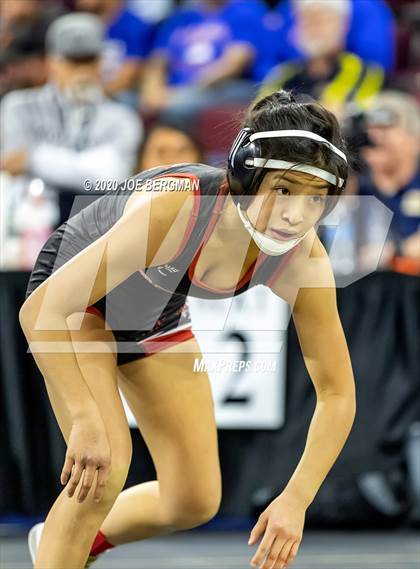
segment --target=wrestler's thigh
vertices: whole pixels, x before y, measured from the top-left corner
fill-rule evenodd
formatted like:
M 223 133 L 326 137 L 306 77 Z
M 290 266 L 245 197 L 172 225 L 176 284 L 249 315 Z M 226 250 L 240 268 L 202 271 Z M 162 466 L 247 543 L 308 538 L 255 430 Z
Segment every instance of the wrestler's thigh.
M 203 357 L 195 339 L 191 339 L 165 351 L 119 366 L 119 384 L 136 419 L 141 432 L 152 456 L 156 468 L 161 496 L 169 508 L 177 508 L 181 504 L 207 502 L 207 506 L 217 510 L 221 493 L 221 483 L 216 423 L 214 413 L 214 403 L 207 373 L 193 371 L 194 359 Z M 208 497 L 212 498 L 210 505 Z

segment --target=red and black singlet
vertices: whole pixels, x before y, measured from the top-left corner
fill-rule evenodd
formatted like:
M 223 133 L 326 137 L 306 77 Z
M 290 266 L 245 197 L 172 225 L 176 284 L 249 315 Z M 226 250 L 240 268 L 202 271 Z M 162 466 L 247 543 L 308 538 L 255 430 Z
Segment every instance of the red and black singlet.
M 186 164 L 162 171 L 156 172 L 155 177 L 169 176 L 182 178 L 187 176 L 191 179 L 196 181 L 195 187 L 193 211 L 181 245 L 174 258 L 164 265 L 149 268 L 140 272 L 149 283 L 168 292 L 201 298 L 223 298 L 235 296 L 258 284 L 269 286 L 275 281 L 293 251 L 281 256 L 270 256 L 261 252 L 255 262 L 234 289 L 213 289 L 201 282 L 195 277 L 194 272 L 202 249 L 210 237 L 220 215 L 228 190 L 224 170 L 199 164 Z
M 231 298 L 258 284 L 269 286 L 277 279 L 296 248 L 281 256 L 268 256 L 261 252 L 254 264 L 233 290 L 214 290 L 195 279 L 194 272 L 201 250 L 214 229 L 228 191 L 224 170 L 200 164 L 182 164 L 169 167 L 154 168 L 129 179 L 137 187 L 148 180 L 153 181 L 166 176 L 180 180 L 189 178 L 192 182 L 194 204 L 182 243 L 173 259 L 163 265 L 137 271 L 86 310 L 105 319 L 108 327 L 113 331 L 118 347 L 118 365 L 131 361 L 152 352 L 163 349 L 169 336 L 174 341 L 183 341 L 192 337 L 191 322 L 186 301 L 187 296 L 209 299 Z M 121 217 L 131 192 L 126 190 L 131 186 L 125 182 L 112 193 L 108 193 L 94 200 L 56 229 L 42 248 L 30 277 L 26 294 L 26 298 L 56 270 L 109 230 Z M 84 286 L 81 278 L 80 287 Z

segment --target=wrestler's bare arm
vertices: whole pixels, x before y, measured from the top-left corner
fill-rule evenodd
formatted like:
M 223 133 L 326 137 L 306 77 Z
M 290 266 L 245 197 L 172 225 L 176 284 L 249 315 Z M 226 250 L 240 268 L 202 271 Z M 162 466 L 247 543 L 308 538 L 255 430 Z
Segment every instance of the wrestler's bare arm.
M 354 379 L 347 345 L 337 309 L 335 284 L 328 256 L 317 237 L 309 245 L 305 244 L 294 260 L 273 288 L 274 292 L 292 304 L 292 313 L 306 366 L 315 389 L 317 398 L 317 405 L 311 422 L 303 455 L 284 492 L 298 496 L 306 506 L 312 502 L 324 479 L 336 460 L 347 438 L 354 420 L 356 404 Z

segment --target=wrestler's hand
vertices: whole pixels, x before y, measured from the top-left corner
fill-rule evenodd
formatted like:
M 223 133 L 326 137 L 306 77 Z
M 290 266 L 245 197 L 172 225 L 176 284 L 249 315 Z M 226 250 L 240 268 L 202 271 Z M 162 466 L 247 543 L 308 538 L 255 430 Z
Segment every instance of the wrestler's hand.
M 94 500 L 99 502 L 102 498 L 109 475 L 111 462 L 111 451 L 104 423 L 99 415 L 75 421 L 71 430 L 64 464 L 60 479 L 62 484 L 67 486 L 67 493 L 69 497 L 73 496 L 79 483 L 81 484 L 77 498 L 78 502 L 82 502 L 88 494 L 90 489 L 94 487 Z
M 263 538 L 251 562 L 251 566 L 263 569 L 282 569 L 290 566 L 295 558 L 302 539 L 305 517 L 306 507 L 301 500 L 283 492 L 279 497 L 272 501 L 259 518 L 251 533 L 248 545 L 254 545 L 263 534 Z

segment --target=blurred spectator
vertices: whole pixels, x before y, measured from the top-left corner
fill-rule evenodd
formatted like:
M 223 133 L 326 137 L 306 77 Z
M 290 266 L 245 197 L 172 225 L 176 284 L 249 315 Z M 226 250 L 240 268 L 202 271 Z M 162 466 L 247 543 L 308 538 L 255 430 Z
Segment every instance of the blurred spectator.
M 27 181 L 36 178 L 42 180 L 53 195 L 59 194 L 60 222 L 68 217 L 76 194 L 84 192 L 85 180 L 121 180 L 131 174 L 135 164 L 142 127 L 137 114 L 121 104 L 108 99 L 103 95 L 100 82 L 100 58 L 102 47 L 102 26 L 100 20 L 91 14 L 67 14 L 59 18 L 48 28 L 47 39 L 49 82 L 43 87 L 10 92 L 1 102 L 1 155 L 0 168 L 13 176 L 26 177 Z
M 296 41 L 306 58 L 279 64 L 269 73 L 259 94 L 262 98 L 274 91 L 282 88 L 309 95 L 340 116 L 343 105 L 350 100 L 361 106 L 380 90 L 383 83 L 384 75 L 382 68 L 378 66 L 366 65 L 357 55 L 344 51 L 346 36 L 350 25 L 352 5 L 351 0 L 319 1 L 295 0 L 295 33 Z
M 154 24 L 162 21 L 169 15 L 173 9 L 175 4 L 175 0 L 127 0 L 127 8 L 136 14 L 145 21 Z
M 185 127 L 173 122 L 159 122 L 149 131 L 144 141 L 139 155 L 138 170 L 141 171 L 161 165 L 169 164 L 190 163 L 200 163 L 203 159 L 203 155 L 198 143 L 189 131 Z
M 102 58 L 102 72 L 105 91 L 108 95 L 116 98 L 133 106 L 137 105 L 137 87 L 142 74 L 143 62 L 149 51 L 151 39 L 151 27 L 137 15 L 126 9 L 124 0 L 76 0 L 75 5 L 78 10 L 90 12 L 100 17 L 105 27 L 105 46 Z
M 386 91 L 378 96 L 366 117 L 368 138 L 370 143 L 362 152 L 368 167 L 368 172 L 359 176 L 359 194 L 364 195 L 373 195 L 389 208 L 394 215 L 391 227 L 391 237 L 395 257 L 403 257 L 412 259 L 420 263 L 420 171 L 419 167 L 420 147 L 420 110 L 417 101 L 409 95 L 394 91 Z M 368 216 L 364 225 L 367 230 L 376 221 Z M 369 256 L 368 248 L 363 254 Z
M 0 30 L 0 96 L 10 90 L 40 85 L 46 81 L 45 51 L 45 39 L 46 31 L 50 23 L 64 11 L 59 4 L 49 2 L 45 0 L 2 1 L 1 9 Z
M 210 104 L 222 104 L 234 101 L 249 101 L 255 94 L 254 80 L 257 79 L 260 44 L 262 40 L 262 19 L 267 10 L 264 4 L 258 0 L 204 0 L 176 10 L 162 26 L 159 32 L 146 73 L 142 96 L 142 106 L 145 110 L 157 112 L 165 109 L 165 117 L 174 116 L 193 117 L 196 112 Z
M 368 64 L 376 64 L 388 71 L 393 69 L 395 56 L 395 39 L 394 18 L 391 10 L 384 0 L 351 0 L 351 19 L 346 38 L 345 50 L 355 54 Z M 301 0 L 283 0 L 278 3 L 276 10 L 267 21 L 267 30 L 270 41 L 274 63 L 279 63 L 292 59 L 304 58 L 305 54 L 297 38 L 295 25 L 296 15 L 296 6 Z M 306 4 L 323 2 L 327 4 L 334 4 L 337 0 L 304 0 Z

